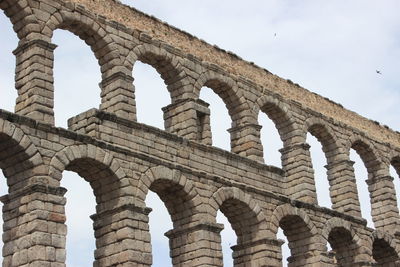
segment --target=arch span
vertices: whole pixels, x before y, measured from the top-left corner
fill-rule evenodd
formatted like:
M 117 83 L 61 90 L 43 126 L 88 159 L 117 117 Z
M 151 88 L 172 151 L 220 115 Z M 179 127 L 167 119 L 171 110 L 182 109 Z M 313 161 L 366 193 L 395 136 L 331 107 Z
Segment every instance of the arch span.
M 215 221 L 219 209 L 227 218 L 236 234 L 238 239 L 237 243 L 238 245 L 243 243 L 253 241 L 267 237 L 266 228 L 266 218 L 259 204 L 248 194 L 237 188 L 231 187 L 222 187 L 212 195 L 209 201 L 209 205 L 211 210 L 210 215 Z
M 385 232 L 377 230 L 372 233 L 372 255 L 378 266 L 393 266 L 400 259 L 398 255 L 400 255 L 400 250 L 399 245 L 396 239 L 392 236 Z
M 335 257 L 337 262 L 342 266 L 353 266 L 356 262 L 363 261 L 367 261 L 370 253 L 363 244 L 363 242 L 353 228 L 350 222 L 335 217 L 328 220 L 325 224 L 322 234 L 325 240 L 325 244 L 326 246 L 328 241 L 330 245 L 335 253 Z
M 239 126 L 243 123 L 256 123 L 257 119 L 251 114 L 249 105 L 245 100 L 242 90 L 239 90 L 237 84 L 233 79 L 228 76 L 223 75 L 212 71 L 204 71 L 201 75 L 196 81 L 194 85 L 194 93 L 197 99 L 199 98 L 201 89 L 203 87 L 208 87 L 211 89 L 222 99 L 226 106 L 229 114 L 232 120 L 232 128 Z
M 45 25 L 43 31 L 50 40 L 52 37 L 55 30 L 60 29 L 66 30 L 76 35 L 90 47 L 98 61 L 103 79 L 104 79 L 114 73 L 121 70 L 121 59 L 117 43 L 113 39 L 109 33 L 96 21 L 89 17 L 76 11 L 61 10 L 61 11 L 53 13 Z
M 26 134 L 16 125 L 4 119 L 0 119 L 0 167 L 7 178 L 7 182 L 11 191 L 14 188 L 20 188 L 29 183 L 32 173 L 30 170 L 43 164 L 43 159 L 36 146 Z M 45 173 L 40 173 L 40 169 L 34 172 L 36 176 L 45 175 Z M 18 168 L 14 167 L 18 165 Z
M 164 203 L 171 217 L 175 229 L 182 227 L 198 219 L 199 221 L 202 215 L 201 210 L 202 203 L 199 198 L 199 194 L 191 181 L 184 176 L 181 171 L 170 169 L 164 166 L 157 166 L 149 169 L 144 173 L 138 183 L 135 196 L 141 203 L 143 205 L 149 190 L 157 193 L 160 198 Z
M 346 146 L 349 154 L 350 149 L 354 149 L 361 158 L 367 170 L 368 174 L 368 179 L 372 179 L 377 177 L 381 175 L 380 171 L 384 170 L 382 163 L 379 156 L 372 143 L 367 140 L 367 139 L 360 136 L 355 135 L 350 138 Z
M 291 112 L 290 107 L 281 101 L 269 95 L 265 95 L 258 99 L 256 107 L 257 107 L 256 113 L 257 115 L 260 111 L 264 113 L 274 122 L 275 126 L 278 131 L 284 146 L 288 145 L 293 143 L 293 138 L 297 135 L 289 134 L 296 130 L 300 128 L 295 121 Z
M 160 75 L 166 85 L 171 97 L 173 103 L 177 100 L 182 98 L 189 97 L 190 89 L 189 82 L 187 81 L 188 77 L 185 72 L 179 57 L 169 52 L 161 47 L 156 47 L 150 44 L 145 43 L 137 46 L 130 52 L 123 63 L 131 73 L 132 72 L 134 64 L 138 61 L 149 65 L 156 69 L 156 70 Z
M 90 145 L 74 145 L 66 147 L 53 156 L 50 162 L 49 176 L 54 179 L 53 183 L 57 186 L 62 178 L 62 172 L 65 170 L 74 171 L 90 183 L 96 197 L 96 202 L 99 204 L 115 200 L 115 198 L 120 197 L 119 193 L 117 193 L 122 187 L 122 179 L 126 178 L 125 172 L 120 165 L 117 159 L 116 159 L 108 152 L 98 147 L 88 144 Z

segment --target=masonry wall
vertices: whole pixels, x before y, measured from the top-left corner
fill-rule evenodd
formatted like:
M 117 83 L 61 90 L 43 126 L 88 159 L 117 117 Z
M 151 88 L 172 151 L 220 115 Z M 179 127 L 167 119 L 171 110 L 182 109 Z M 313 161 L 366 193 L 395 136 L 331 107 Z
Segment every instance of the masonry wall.
M 242 60 L 234 55 L 206 44 L 192 36 L 132 9 L 112 1 L 72 2 L 52 0 L 31 1 L 1 0 L 0 7 L 10 19 L 20 40 L 14 53 L 17 59 L 16 74 L 17 101 L 14 113 L 0 111 L 0 166 L 7 179 L 9 194 L 3 197 L 4 235 L 3 266 L 65 266 L 65 190 L 59 185 L 64 170 L 74 171 L 91 184 L 97 202 L 96 213 L 92 216 L 96 245 L 94 266 L 151 266 L 152 258 L 148 221 L 149 208 L 143 202 L 149 190 L 156 192 L 164 202 L 173 221 L 173 229 L 166 234 L 169 240 L 173 266 L 222 266 L 220 235 L 223 226 L 216 223 L 216 213 L 220 209 L 228 219 L 238 238 L 237 245 L 232 247 L 235 266 L 281 266 L 281 242 L 276 236 L 279 226 L 288 238 L 291 254 L 288 266 L 398 266 L 399 262 L 399 212 L 392 178 L 388 172 L 391 165 L 400 173 L 399 134 L 364 118 Z M 102 72 L 100 107 L 70 118 L 68 130 L 54 127 L 53 51 L 57 48 L 51 41 L 53 31 L 59 28 L 73 32 L 89 45 L 97 58 Z M 171 104 L 164 108 L 165 131 L 137 123 L 132 70 L 136 61 L 147 63 L 157 70 L 165 82 L 171 97 Z M 210 130 L 208 104 L 198 99 L 202 86 L 210 87 L 225 103 L 232 121 L 230 152 L 210 146 L 212 137 Z M 321 142 L 326 159 L 332 209 L 318 207 L 312 166 L 306 136 L 308 131 Z M 257 120 L 259 112 L 263 112 L 274 122 L 283 143 L 281 169 L 263 164 L 259 125 Z M 349 158 L 349 149 L 355 149 L 367 167 L 374 229 L 368 228 L 361 214 L 353 166 Z M 328 242 L 332 250 L 327 250 Z

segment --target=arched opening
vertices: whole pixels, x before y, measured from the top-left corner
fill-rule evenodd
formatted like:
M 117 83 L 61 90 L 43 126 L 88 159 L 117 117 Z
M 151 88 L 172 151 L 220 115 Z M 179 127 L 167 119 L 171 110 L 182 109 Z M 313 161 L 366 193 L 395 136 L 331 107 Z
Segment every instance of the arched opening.
M 287 112 L 284 107 L 280 106 L 282 105 L 274 99 L 268 99 L 261 102 L 260 105 L 260 112 L 258 117 L 259 123 L 263 128 L 261 130 L 261 137 L 263 145 L 264 159 L 267 164 L 269 159 L 274 161 L 276 166 L 283 166 L 284 162 L 284 154 L 279 154 L 281 159 L 279 163 L 277 161 L 278 155 L 275 151 L 279 148 L 278 152 L 282 153 L 284 147 L 291 143 L 292 134 L 290 134 L 294 129 L 292 120 Z M 264 116 L 260 114 L 263 113 L 267 115 L 268 119 Z
M 279 223 L 279 227 L 283 230 L 283 233 L 287 239 L 288 247 L 290 251 L 291 256 L 287 258 L 287 266 L 298 266 L 305 265 L 307 258 L 307 254 L 310 250 L 310 246 L 312 243 L 312 235 L 309 228 L 303 220 L 303 219 L 296 215 L 286 215 L 281 219 Z M 282 262 L 285 263 L 285 259 L 286 258 L 282 257 Z M 284 257 L 284 248 L 282 248 L 282 253 Z M 287 254 L 287 250 L 285 253 Z
M 219 210 L 217 213 L 217 223 L 223 224 L 224 225 L 224 229 L 220 232 L 221 238 L 221 243 L 223 259 L 223 266 L 233 266 L 233 262 L 232 251 L 231 247 L 235 246 L 237 241 L 237 237 L 228 220 L 223 213 Z
M 397 206 L 400 210 L 400 157 L 396 157 L 391 161 L 390 170 L 390 174 L 392 178 L 393 176 L 393 183 L 395 187 L 397 204 Z
M 325 166 L 327 166 L 326 154 L 324 153 L 322 144 L 320 142 L 310 131 L 307 135 L 307 142 L 310 146 L 310 150 L 311 160 L 314 172 L 314 178 L 317 196 L 318 204 L 320 206 L 331 208 L 332 206 L 332 202 L 330 196 L 330 186 Z
M 262 126 L 261 131 L 261 141 L 263 148 L 263 152 L 264 160 L 265 164 L 272 165 L 279 167 L 282 167 L 282 163 L 281 156 L 279 150 L 283 148 L 283 144 L 280 137 L 279 133 L 272 119 L 271 119 L 264 113 L 260 111 L 258 118 L 258 123 Z
M 100 89 L 98 85 L 101 80 L 101 73 L 98 61 L 88 45 L 87 45 L 75 35 L 68 31 L 64 30 L 55 30 L 52 42 L 58 45 L 54 52 L 54 102 L 55 124 L 57 126 L 67 128 L 67 120 L 72 117 L 77 115 L 94 107 L 98 107 L 100 103 Z
M 108 164 L 103 163 L 103 161 L 83 155 L 89 148 L 86 147 L 81 149 L 79 153 L 83 157 L 76 158 L 67 163 L 62 173 L 54 172 L 54 177 L 60 178 L 62 174 L 62 180 L 66 180 L 69 178 L 70 181 L 61 182 L 71 191 L 79 191 L 77 192 L 70 192 L 70 196 L 77 194 L 79 195 L 75 197 L 80 199 L 80 203 L 75 203 L 75 199 L 67 199 L 67 203 L 78 205 L 78 210 L 82 208 L 83 213 L 79 214 L 75 210 L 72 212 L 73 220 L 76 215 L 81 219 L 85 217 L 84 222 L 89 224 L 85 227 L 90 230 L 89 216 L 93 219 L 93 226 L 94 230 L 84 233 L 87 244 L 82 245 L 86 251 L 79 251 L 75 254 L 75 248 L 69 248 L 73 251 L 67 251 L 67 261 L 74 261 L 79 260 L 78 266 L 87 266 L 91 260 L 100 261 L 107 257 L 104 253 L 111 246 L 115 246 L 115 241 L 109 240 L 104 238 L 105 233 L 109 230 L 109 224 L 107 218 L 107 213 L 103 214 L 119 196 L 119 179 L 114 171 L 109 167 L 115 165 L 115 161 Z M 67 233 L 73 233 L 80 234 L 83 226 L 72 221 L 67 218 L 67 224 L 69 228 L 78 227 L 78 229 L 69 229 Z M 82 237 L 67 235 L 67 244 L 72 244 L 79 241 Z M 107 156 L 98 149 L 96 156 L 100 159 L 102 155 L 107 161 L 111 156 Z M 73 172 L 81 177 L 70 177 L 69 177 L 65 170 Z M 94 236 L 96 236 L 96 252 L 90 251 L 93 246 L 94 240 Z M 89 212 L 94 210 L 96 204 L 96 214 L 93 218 Z M 68 158 L 66 155 L 61 154 L 57 156 Z M 72 148 L 69 154 L 73 155 Z M 68 151 L 63 151 L 59 153 L 65 152 L 68 155 Z M 80 178 L 81 182 L 76 183 Z M 90 184 L 89 188 L 85 183 Z M 87 196 L 92 194 L 92 198 Z M 95 198 L 95 203 L 93 200 L 93 195 Z M 83 252 L 87 254 L 84 257 Z
M 193 198 L 195 194 L 192 186 L 185 186 L 170 179 L 182 174 L 178 172 L 163 168 L 152 168 L 143 179 L 151 179 L 139 185 L 141 191 L 146 199 L 148 205 L 152 208 L 158 209 L 153 217 L 150 217 L 150 232 L 152 247 L 152 252 L 153 264 L 157 264 L 160 266 L 191 266 L 191 260 L 196 259 L 193 255 L 194 251 L 184 249 L 195 246 L 198 229 L 190 226 L 193 221 L 193 217 L 196 212 Z M 169 240 L 169 249 L 168 251 L 165 239 L 161 236 L 164 234 Z M 158 213 L 160 210 L 165 212 L 165 207 L 168 212 Z M 160 223 L 165 225 L 160 228 Z M 158 200 L 154 204 L 154 199 Z M 150 194 L 151 191 L 156 194 Z M 189 192 L 185 190 L 189 188 Z M 157 230 L 153 230 L 154 226 Z M 161 203 L 158 198 L 162 201 Z
M 256 239 L 260 224 L 256 214 L 254 212 L 246 203 L 234 198 L 228 198 L 220 205 L 220 211 L 226 218 L 228 222 L 223 223 L 228 230 L 230 225 L 235 234 L 231 233 L 231 241 L 236 235 L 236 245 L 230 246 L 233 252 L 231 255 L 232 260 L 228 258 L 229 256 L 229 249 L 225 248 L 228 252 L 224 253 L 223 258 L 224 264 L 231 264 L 233 259 L 233 266 L 237 266 L 248 265 L 252 263 L 257 255 L 252 255 L 247 249 L 245 244 L 250 244 L 251 249 L 252 243 Z
M 60 185 L 68 190 L 65 196 L 67 200 L 65 207 L 66 223 L 68 230 L 66 241 L 66 250 L 67 254 L 66 261 L 66 266 L 78 266 L 76 267 L 92 266 L 94 258 L 95 242 L 94 234 L 89 234 L 93 232 L 92 221 L 89 216 L 96 213 L 95 208 L 96 204 L 92 189 L 89 184 L 75 173 L 70 171 L 63 171 L 63 178 Z
M 157 71 L 152 65 L 143 63 L 137 60 L 133 68 L 133 72 L 135 91 L 136 107 L 137 121 L 143 123 L 162 129 L 164 129 L 164 122 L 162 108 L 170 104 L 172 100 L 164 82 Z
M 10 21 L 10 19 L 6 17 L 2 10 L 0 10 L 0 31 L 2 35 L 2 40 L 0 43 L 0 103 L 0 109 L 4 109 L 14 113 L 14 108 L 16 101 L 17 95 L 17 91 L 15 88 L 15 83 L 14 79 L 15 73 L 16 59 L 12 52 L 13 50 L 17 48 L 18 42 L 18 38 L 16 34 L 13 30 L 13 26 Z
M 209 104 L 210 114 L 210 126 L 211 130 L 210 133 L 212 142 L 212 145 L 229 151 L 231 147 L 230 142 L 230 136 L 228 130 L 231 126 L 231 119 L 228 113 L 228 111 L 224 102 L 214 91 L 214 90 L 209 87 L 202 87 L 200 93 L 200 99 Z
M 333 257 L 334 262 L 340 266 L 347 267 L 354 266 L 356 258 L 355 258 L 358 253 L 358 247 L 356 243 L 355 243 L 351 234 L 348 230 L 343 227 L 334 227 L 330 232 L 328 238 L 329 245 L 333 252 Z
M 170 216 L 164 204 L 155 192 L 149 191 L 147 195 L 145 200 L 146 206 L 151 208 L 153 210 L 149 215 L 149 225 L 151 240 L 152 251 L 154 252 L 152 255 L 152 261 L 153 259 L 152 267 L 159 267 L 172 266 L 171 262 L 169 244 L 168 238 L 164 234 L 168 231 L 173 228 Z
M 370 195 L 366 181 L 370 177 L 367 168 L 366 168 L 368 160 L 372 155 L 367 156 L 371 153 L 364 144 L 360 142 L 356 142 L 352 147 L 350 151 L 350 160 L 354 162 L 354 171 L 357 187 L 358 196 L 360 204 L 361 214 L 363 218 L 367 220 L 367 225 L 372 228 L 374 227 L 371 211 L 371 204 Z M 362 158 L 365 157 L 365 160 Z
M 284 241 L 283 245 L 281 246 L 282 260 L 282 265 L 283 267 L 287 267 L 288 265 L 288 259 L 290 256 L 290 249 L 288 243 L 289 243 L 288 240 L 283 231 L 282 228 L 278 228 L 277 237 L 279 239 Z
M 373 247 L 372 251 L 373 257 L 376 262 L 376 266 L 381 267 L 385 267 L 396 266 L 395 263 L 399 260 L 399 256 L 397 254 L 394 248 L 390 246 L 390 245 L 385 239 L 381 238 L 376 238 L 373 243 Z

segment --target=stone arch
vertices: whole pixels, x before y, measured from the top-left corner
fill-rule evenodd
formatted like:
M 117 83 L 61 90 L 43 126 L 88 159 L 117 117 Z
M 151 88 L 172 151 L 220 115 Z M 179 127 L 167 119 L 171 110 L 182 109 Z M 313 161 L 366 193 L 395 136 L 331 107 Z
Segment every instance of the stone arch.
M 320 236 L 316 227 L 310 218 L 305 212 L 298 208 L 294 207 L 289 204 L 284 204 L 276 208 L 272 214 L 269 228 L 273 235 L 276 236 L 279 227 L 282 229 L 289 243 L 289 246 L 291 253 L 289 260 L 289 266 L 300 266 L 317 262 L 320 254 L 312 251 L 318 249 L 318 245 L 322 243 L 319 237 Z
M 292 142 L 294 135 L 289 134 L 300 128 L 295 121 L 292 114 L 289 106 L 281 101 L 269 95 L 261 96 L 257 101 L 256 110 L 257 115 L 260 111 L 265 113 L 274 123 L 277 130 L 278 130 L 279 134 L 284 146 L 294 143 Z
M 144 43 L 135 47 L 128 55 L 123 63 L 132 73 L 135 62 L 139 61 L 149 65 L 156 69 L 156 70 L 160 75 L 166 85 L 171 97 L 172 103 L 175 103 L 179 99 L 186 98 L 188 93 L 187 84 L 188 86 L 187 77 L 179 57 L 169 52 L 161 47 L 158 47 L 148 43 Z
M 372 234 L 371 239 L 372 237 L 372 255 L 378 266 L 390 266 L 399 260 L 400 251 L 398 243 L 394 237 L 385 232 L 376 230 Z
M 365 260 L 365 256 L 366 255 L 362 254 L 361 247 L 366 247 L 362 245 L 362 241 L 352 227 L 350 222 L 344 220 L 336 217 L 335 217 L 328 220 L 325 224 L 325 226 L 322 231 L 322 236 L 325 240 L 325 244 L 326 246 L 328 241 L 332 248 L 335 253 L 336 260 L 340 266 L 353 266 L 353 264 L 359 261 Z M 370 254 L 367 251 L 366 254 Z
M 199 194 L 191 181 L 184 176 L 181 171 L 170 169 L 164 166 L 157 166 L 149 169 L 144 173 L 138 183 L 138 184 L 135 196 L 142 206 L 144 202 L 149 190 L 157 193 L 160 198 L 164 203 L 171 217 L 175 229 L 182 227 L 194 221 L 202 215 L 200 210 L 199 210 L 202 204 L 199 198 Z
M 306 212 L 293 206 L 289 204 L 284 204 L 277 207 L 272 214 L 269 228 L 271 232 L 275 235 L 277 234 L 280 223 L 280 222 L 284 217 L 289 216 L 296 216 L 300 218 L 304 223 L 306 225 L 310 232 L 313 236 L 317 236 L 318 232 L 316 227 Z
M 239 88 L 236 82 L 231 77 L 214 72 L 209 70 L 201 74 L 194 84 L 194 93 L 197 99 L 199 97 L 201 88 L 205 86 L 210 88 L 222 99 L 226 106 L 229 114 L 232 120 L 232 128 L 237 127 L 244 123 L 256 123 L 257 120 L 251 114 L 249 105 L 245 100 L 244 93 Z
M 29 5 L 29 2 L 20 0 L 19 1 L 7 0 L 2 0 L 0 3 L 0 9 L 4 11 L 5 15 L 9 18 L 14 27 L 13 28 L 17 35 L 19 39 L 22 39 L 28 35 L 28 34 L 38 30 L 40 27 L 32 27 L 33 24 L 38 24 L 37 18 L 33 13 L 32 9 Z
M 391 164 L 400 178 L 400 153 L 396 151 L 397 152 L 392 152 L 390 155 L 390 166 Z
M 266 236 L 267 227 L 266 222 L 266 218 L 259 204 L 248 194 L 237 188 L 231 187 L 222 187 L 212 195 L 209 201 L 210 210 L 209 213 L 213 220 L 215 220 L 219 209 L 227 218 L 238 238 L 237 243 L 238 245 L 267 237 Z
M 71 32 L 77 36 L 86 43 L 90 47 L 98 61 L 103 78 L 104 79 L 114 73 L 116 68 L 121 69 L 121 61 L 118 47 L 117 45 L 110 35 L 101 24 L 89 17 L 76 11 L 72 12 L 72 11 L 63 10 L 52 14 L 51 17 L 43 27 L 42 32 L 51 39 L 55 30 L 60 29 L 66 30 Z
M 98 147 L 88 144 L 90 145 L 74 145 L 66 147 L 53 156 L 50 162 L 49 176 L 53 179 L 52 183 L 58 186 L 62 176 L 62 172 L 65 170 L 73 171 L 77 173 L 88 182 L 90 183 L 96 198 L 96 202 L 100 205 L 104 203 L 113 201 L 120 196 L 118 192 L 121 188 L 121 180 L 127 177 L 126 176 L 125 172 L 120 165 L 118 160 L 113 157 L 110 153 Z
M 353 135 L 349 140 L 346 145 L 347 149 L 347 153 L 349 153 L 350 149 L 354 149 L 362 160 L 367 170 L 368 174 L 368 180 L 381 175 L 381 171 L 386 169 L 383 166 L 377 151 L 375 149 L 373 144 L 364 137 L 357 135 Z
M 7 183 L 10 188 L 10 191 L 20 188 L 28 184 L 31 173 L 30 170 L 43 165 L 43 160 L 41 155 L 35 145 L 27 135 L 16 125 L 6 120 L 0 119 L 0 167 L 7 178 Z M 45 175 L 45 173 L 40 173 L 41 168 L 38 168 L 36 175 Z M 18 165 L 18 169 L 14 167 Z
M 309 132 L 311 134 L 321 143 L 323 152 L 324 152 L 326 157 L 328 166 L 335 163 L 336 157 L 341 153 L 339 144 L 336 136 L 332 128 L 323 120 L 319 118 L 313 117 L 306 120 L 305 125 L 305 133 Z

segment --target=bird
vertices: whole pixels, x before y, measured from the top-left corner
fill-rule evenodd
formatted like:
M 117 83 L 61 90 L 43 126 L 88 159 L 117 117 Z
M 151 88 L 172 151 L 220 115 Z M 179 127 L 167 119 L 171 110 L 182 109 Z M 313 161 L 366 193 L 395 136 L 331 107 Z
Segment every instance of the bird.
M 377 70 L 376 69 L 376 73 L 382 75 L 381 71 Z
M 278 36 L 276 35 L 278 34 L 274 33 L 274 37 Z

